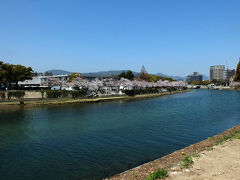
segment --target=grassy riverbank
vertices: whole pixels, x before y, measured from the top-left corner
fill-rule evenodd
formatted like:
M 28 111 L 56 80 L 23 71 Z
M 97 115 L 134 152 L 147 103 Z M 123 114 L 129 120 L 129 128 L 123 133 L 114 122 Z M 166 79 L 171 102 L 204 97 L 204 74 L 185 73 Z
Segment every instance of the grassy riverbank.
M 217 172 L 216 167 L 217 169 L 217 164 L 222 164 L 222 166 L 230 167 L 233 165 L 223 161 L 218 157 L 216 157 L 221 155 L 221 152 L 226 153 L 234 153 L 229 151 L 233 148 L 229 148 L 226 146 L 233 146 L 234 152 L 239 152 L 240 124 L 219 134 L 213 137 L 209 137 L 209 138 L 198 143 L 192 145 L 180 150 L 174 152 L 170 154 L 158 159 L 145 164 L 141 165 L 140 166 L 116 175 L 106 179 L 109 180 L 133 180 L 131 179 L 138 180 L 143 180 L 150 177 L 151 174 L 155 174 L 163 169 L 168 170 L 170 175 L 167 179 L 173 179 L 180 176 L 174 176 L 178 173 L 181 174 L 182 179 L 186 179 L 186 173 L 192 172 L 192 176 L 187 179 L 192 179 L 196 178 L 196 174 L 197 167 L 201 165 L 201 163 L 196 164 L 196 166 L 189 170 L 188 168 L 192 165 L 197 158 L 202 157 L 200 156 L 207 153 L 205 152 L 210 152 L 214 153 L 213 149 L 216 149 L 216 153 L 215 155 L 213 154 L 210 156 L 216 158 L 220 161 L 215 161 L 216 165 L 215 169 L 209 170 L 211 169 L 202 170 L 205 172 L 206 178 L 214 179 L 214 177 L 206 177 L 209 175 L 218 176 L 212 172 Z M 205 157 L 209 157 L 205 155 L 203 158 L 198 161 L 203 161 L 202 163 L 206 165 L 208 161 Z M 235 156 L 235 161 L 239 162 L 239 159 Z M 183 163 L 187 163 L 186 167 L 182 167 Z M 226 142 L 225 146 L 220 146 Z M 234 141 L 233 143 L 229 143 L 229 141 Z M 230 161 L 231 159 L 224 158 Z M 186 158 L 188 161 L 184 162 Z M 188 159 L 193 160 L 194 161 L 189 161 Z M 238 151 L 235 151 L 237 147 Z M 210 162 L 214 164 L 214 161 Z M 223 174 L 226 172 L 220 172 Z M 199 179 L 205 179 L 203 177 Z M 195 172 L 193 171 L 195 167 Z M 232 155 L 231 158 L 234 158 Z M 214 146 L 218 146 L 217 148 Z
M 185 90 L 181 91 L 165 92 L 162 93 L 152 94 L 145 94 L 141 95 L 129 96 L 123 95 L 125 96 L 121 96 L 113 97 L 115 96 L 107 97 L 88 98 L 76 99 L 48 99 L 32 100 L 28 100 L 24 101 L 24 104 L 27 106 L 49 105 L 51 104 L 54 105 L 63 104 L 82 103 L 100 102 L 104 101 L 119 100 L 136 99 L 145 98 L 149 98 L 163 96 L 170 95 L 178 93 L 182 93 L 190 91 L 191 90 Z M 14 101 L 4 102 L 0 102 L 0 106 L 14 105 L 18 105 L 20 104 L 18 100 Z

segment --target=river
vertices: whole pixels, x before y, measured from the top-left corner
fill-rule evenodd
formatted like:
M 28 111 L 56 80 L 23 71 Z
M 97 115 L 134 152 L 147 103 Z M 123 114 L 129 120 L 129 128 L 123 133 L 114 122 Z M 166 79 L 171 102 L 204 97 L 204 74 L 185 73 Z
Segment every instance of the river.
M 28 180 L 37 180 L 100 179 L 116 174 L 144 163 L 155 159 L 219 133 L 240 123 L 240 92 L 235 91 L 198 90 L 190 92 L 155 98 L 106 102 L 87 104 L 78 104 L 55 106 L 45 106 L 34 108 L 0 109 L 0 179 L 9 180 L 17 180 L 21 179 Z

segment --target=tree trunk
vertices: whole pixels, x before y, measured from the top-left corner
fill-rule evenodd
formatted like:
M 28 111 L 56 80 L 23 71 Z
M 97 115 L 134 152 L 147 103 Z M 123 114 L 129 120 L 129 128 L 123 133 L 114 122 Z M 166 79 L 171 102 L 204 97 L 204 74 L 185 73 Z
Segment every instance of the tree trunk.
M 11 82 L 9 80 L 8 84 L 8 88 L 10 91 L 11 87 Z

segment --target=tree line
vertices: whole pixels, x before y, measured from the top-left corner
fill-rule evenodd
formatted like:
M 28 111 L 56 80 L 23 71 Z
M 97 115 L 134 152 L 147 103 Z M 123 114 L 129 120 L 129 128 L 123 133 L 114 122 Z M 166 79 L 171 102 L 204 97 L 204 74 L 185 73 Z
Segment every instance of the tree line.
M 139 80 L 141 80 L 149 82 L 156 82 L 160 80 L 166 80 L 170 82 L 175 80 L 169 77 L 164 77 L 160 76 L 147 73 L 147 72 L 144 67 L 143 67 L 141 71 L 137 77 L 136 78 L 131 70 L 124 72 L 123 71 L 120 75 L 119 73 L 118 79 L 124 78 L 129 80 L 133 80 L 135 78 Z
M 17 65 L 6 63 L 5 63 L 2 61 L 0 61 L 0 89 L 5 88 L 11 89 L 14 88 L 18 89 L 18 82 L 20 81 L 31 80 L 33 76 L 33 71 L 31 67 L 26 67 L 22 65 Z

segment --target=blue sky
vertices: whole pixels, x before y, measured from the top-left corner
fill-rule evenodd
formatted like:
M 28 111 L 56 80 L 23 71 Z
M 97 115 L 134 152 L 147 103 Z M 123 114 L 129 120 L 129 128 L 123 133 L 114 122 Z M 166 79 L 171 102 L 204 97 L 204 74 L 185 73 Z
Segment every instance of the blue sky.
M 130 69 L 139 72 L 143 64 L 150 73 L 162 73 L 172 75 L 185 75 L 190 74 L 194 71 L 198 71 L 202 74 L 209 75 L 209 66 L 217 64 L 228 64 L 230 68 L 235 68 L 240 54 L 240 15 L 239 10 L 240 0 L 20 0 L 0 0 L 0 59 L 6 62 L 30 66 L 37 71 L 43 71 L 51 69 L 61 69 L 80 72 L 90 72 L 108 70 Z

